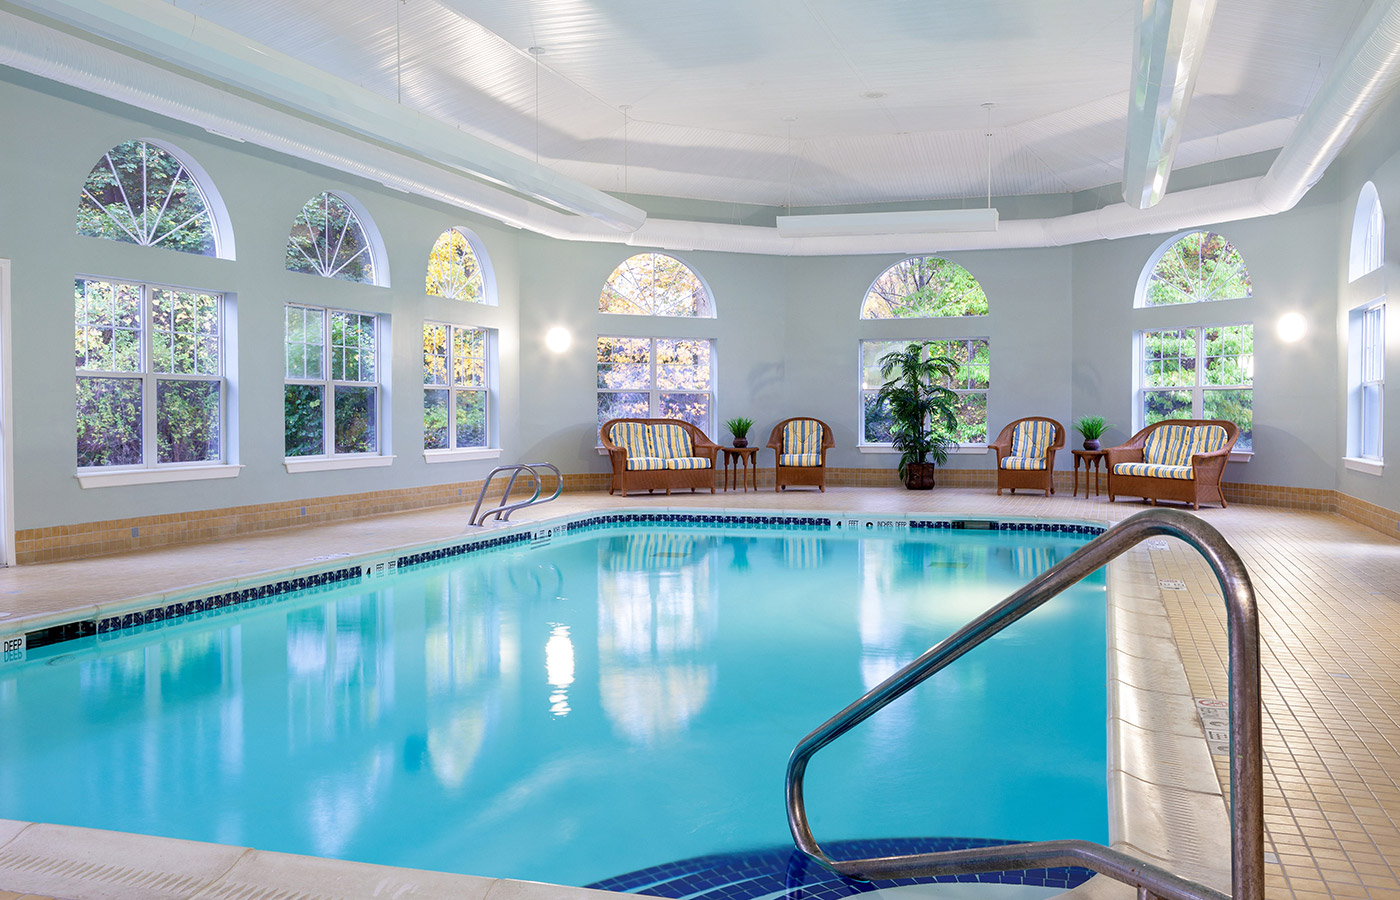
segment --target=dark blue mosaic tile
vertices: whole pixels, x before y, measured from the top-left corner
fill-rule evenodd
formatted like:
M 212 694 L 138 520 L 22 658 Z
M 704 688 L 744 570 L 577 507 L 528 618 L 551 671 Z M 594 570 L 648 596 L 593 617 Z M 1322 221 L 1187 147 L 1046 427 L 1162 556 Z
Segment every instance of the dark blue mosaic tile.
M 859 882 L 847 879 L 823 869 L 791 846 L 750 852 L 710 855 L 660 865 L 585 885 L 589 888 L 695 900 L 746 900 L 783 895 L 789 900 L 833 900 L 883 888 L 920 884 L 962 882 L 997 882 L 1069 888 L 1081 884 L 1094 874 L 1089 870 L 1075 867 Z M 945 838 L 837 841 L 825 847 L 837 859 L 864 858 L 1008 844 L 1012 841 Z

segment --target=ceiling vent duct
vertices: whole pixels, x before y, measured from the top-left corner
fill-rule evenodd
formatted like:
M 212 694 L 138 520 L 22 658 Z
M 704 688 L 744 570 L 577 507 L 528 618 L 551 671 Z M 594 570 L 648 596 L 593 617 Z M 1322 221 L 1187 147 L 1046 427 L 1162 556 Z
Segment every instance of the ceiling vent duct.
M 782 237 L 802 237 L 860 235 L 896 235 L 900 234 L 986 232 L 996 231 L 998 226 L 998 211 L 993 208 L 922 210 L 915 211 L 777 216 L 776 220 L 777 232 Z

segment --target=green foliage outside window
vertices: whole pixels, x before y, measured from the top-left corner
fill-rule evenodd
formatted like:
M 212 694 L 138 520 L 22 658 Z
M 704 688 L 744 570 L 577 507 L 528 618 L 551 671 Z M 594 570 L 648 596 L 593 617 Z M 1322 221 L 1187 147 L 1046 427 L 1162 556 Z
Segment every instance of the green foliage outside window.
M 598 425 L 613 418 L 636 417 L 656 417 L 682 419 L 709 433 L 712 414 L 712 346 L 710 341 L 702 339 L 599 337 L 597 343 Z
M 940 382 L 941 386 L 954 390 L 957 395 L 955 400 L 956 422 L 951 432 L 952 440 L 962 444 L 981 444 L 987 442 L 987 392 L 990 386 L 989 341 L 985 339 L 923 341 L 931 354 L 952 359 L 956 366 L 952 376 Z M 889 410 L 879 403 L 876 396 L 881 383 L 880 360 L 890 352 L 903 350 L 911 342 L 901 341 L 864 341 L 862 345 L 862 397 L 865 443 L 890 443 L 892 439 L 892 419 Z
M 487 408 L 486 333 L 484 329 L 426 322 L 423 337 L 425 398 L 424 403 L 424 449 L 456 449 L 486 447 L 488 443 L 487 428 Z M 447 385 L 449 368 L 451 372 L 451 386 Z
M 91 170 L 81 190 L 76 223 L 77 234 L 145 246 L 154 246 L 211 257 L 216 253 L 215 232 L 207 202 L 189 170 L 174 155 L 156 145 L 134 139 L 111 148 Z
M 341 198 L 328 191 L 310 199 L 298 214 L 288 238 L 285 268 L 290 271 L 363 283 L 373 283 L 375 279 L 374 265 L 369 241 L 363 226 L 354 212 Z
M 1252 450 L 1253 326 L 1242 325 L 1196 327 L 1143 333 L 1143 425 L 1149 425 L 1165 419 L 1180 418 L 1209 418 L 1229 420 L 1241 430 L 1235 448 L 1242 451 Z
M 939 257 L 914 257 L 900 261 L 883 272 L 870 287 L 863 304 L 861 315 L 863 319 L 979 316 L 988 314 L 988 300 L 978 281 L 962 266 Z
M 1220 235 L 1212 232 L 1200 231 L 1183 236 L 1163 253 L 1148 278 L 1145 301 L 1147 306 L 1165 305 L 1244 298 L 1252 296 L 1250 278 L 1241 256 L 1235 248 Z
M 284 393 L 284 437 L 285 456 L 290 457 L 321 455 L 324 451 L 324 428 L 323 387 L 318 385 L 287 384 Z
M 714 315 L 710 297 L 697 275 L 682 262 L 668 255 L 657 253 L 643 253 L 627 259 L 613 271 L 607 280 L 599 299 L 598 311 L 606 313 L 661 316 L 710 317 Z
M 465 235 L 454 228 L 446 231 L 438 239 L 431 250 L 427 268 L 425 289 L 427 294 L 465 302 L 484 302 L 483 276 L 476 254 Z

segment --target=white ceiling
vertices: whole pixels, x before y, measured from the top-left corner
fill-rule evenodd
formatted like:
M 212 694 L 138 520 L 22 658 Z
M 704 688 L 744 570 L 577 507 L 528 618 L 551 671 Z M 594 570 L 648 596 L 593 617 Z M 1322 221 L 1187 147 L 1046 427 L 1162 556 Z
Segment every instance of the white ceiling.
M 601 190 L 736 202 L 804 207 L 986 196 L 989 144 L 993 195 L 1061 193 L 1120 181 L 1134 25 L 1133 0 L 372 0 L 174 0 L 174 5 L 455 126 Z M 1176 158 L 1177 168 L 1281 147 L 1371 0 L 1220 0 Z M 992 102 L 990 140 L 983 102 Z

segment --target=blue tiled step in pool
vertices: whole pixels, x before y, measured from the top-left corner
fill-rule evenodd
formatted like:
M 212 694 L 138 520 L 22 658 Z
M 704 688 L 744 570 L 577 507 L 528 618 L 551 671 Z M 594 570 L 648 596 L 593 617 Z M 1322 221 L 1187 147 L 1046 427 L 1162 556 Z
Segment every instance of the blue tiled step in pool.
M 995 883 L 1065 890 L 1080 885 L 1094 874 L 1090 870 L 1078 867 L 1046 868 L 966 875 L 867 882 L 852 881 L 824 870 L 791 846 L 757 851 L 703 856 L 656 866 L 596 882 L 586 887 L 688 900 L 779 900 L 829 900 L 882 889 L 943 883 Z M 896 839 L 832 841 L 823 848 L 834 859 L 867 858 L 1009 844 L 1013 841 L 952 838 L 900 838 Z

